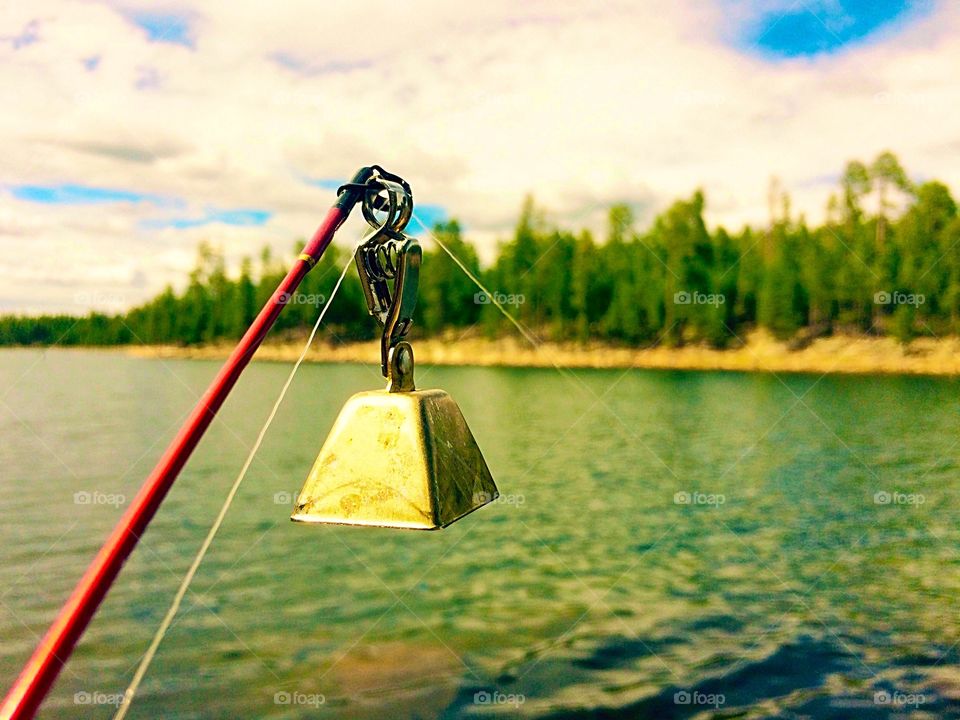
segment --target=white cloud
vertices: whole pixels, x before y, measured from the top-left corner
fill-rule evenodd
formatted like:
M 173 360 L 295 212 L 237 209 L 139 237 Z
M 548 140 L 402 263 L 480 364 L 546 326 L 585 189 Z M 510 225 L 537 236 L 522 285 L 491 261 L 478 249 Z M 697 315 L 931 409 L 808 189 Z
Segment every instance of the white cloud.
M 508 233 L 524 194 L 531 191 L 563 223 L 597 222 L 595 207 L 624 199 L 651 214 L 701 185 L 707 190 L 709 221 L 730 226 L 765 220 L 767 181 L 774 173 L 794 195 L 794 208 L 818 220 L 830 189 L 823 181 L 853 156 L 868 160 L 887 147 L 897 152 L 910 172 L 960 187 L 960 123 L 957 119 L 960 11 L 947 3 L 894 38 L 832 56 L 772 64 L 730 46 L 731 24 L 749 15 L 753 5 L 685 2 L 608 5 L 580 2 L 458 4 L 430 0 L 413 3 L 211 2 L 165 6 L 166 11 L 190 12 L 195 49 L 154 42 L 107 3 L 12 0 L 0 14 L 0 36 L 11 36 L 37 20 L 39 41 L 18 49 L 0 43 L 0 82 L 5 102 L 0 118 L 0 185 L 75 183 L 186 198 L 185 216 L 199 216 L 205 208 L 261 208 L 275 213 L 266 226 L 147 230 L 140 221 L 171 212 L 148 205 L 47 206 L 19 201 L 0 191 L 1 308 L 82 310 L 84 292 L 122 293 L 128 303 L 148 296 L 189 268 L 199 239 L 211 239 L 236 256 L 256 253 L 264 241 L 285 252 L 296 237 L 310 236 L 332 198 L 331 191 L 305 185 L 301 177 L 343 178 L 362 165 L 377 162 L 409 179 L 419 202 L 444 205 L 487 247 Z M 269 58 L 281 52 L 303 64 L 298 72 Z M 101 60 L 91 73 L 81 61 L 97 55 Z

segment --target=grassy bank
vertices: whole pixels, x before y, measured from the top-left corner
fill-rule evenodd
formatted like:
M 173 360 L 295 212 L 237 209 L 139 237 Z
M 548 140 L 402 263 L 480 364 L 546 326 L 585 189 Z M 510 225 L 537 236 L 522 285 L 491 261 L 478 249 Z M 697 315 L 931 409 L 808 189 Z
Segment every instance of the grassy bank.
M 628 348 L 594 343 L 585 345 L 544 343 L 536 348 L 521 339 L 507 338 L 492 340 L 478 337 L 419 340 L 413 342 L 418 364 L 530 367 L 693 369 L 708 370 L 834 373 L 863 373 L 949 375 L 960 373 L 960 338 L 920 339 L 905 346 L 890 338 L 835 336 L 817 339 L 801 349 L 794 349 L 762 332 L 753 332 L 741 347 L 724 350 L 692 345 L 680 348 L 659 347 L 646 349 Z M 379 351 L 376 341 L 334 345 L 316 343 L 308 356 L 309 361 L 378 363 Z M 161 346 L 127 346 L 116 349 L 138 357 L 221 359 L 226 357 L 232 347 L 227 344 L 195 347 Z M 302 340 L 286 342 L 268 342 L 258 351 L 257 360 L 289 362 L 295 360 L 302 348 Z

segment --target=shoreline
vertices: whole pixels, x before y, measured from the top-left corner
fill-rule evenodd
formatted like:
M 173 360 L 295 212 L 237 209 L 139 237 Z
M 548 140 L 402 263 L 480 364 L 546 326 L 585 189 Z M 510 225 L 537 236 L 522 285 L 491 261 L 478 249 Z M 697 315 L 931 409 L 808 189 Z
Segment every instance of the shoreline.
M 510 337 L 493 340 L 478 337 L 417 339 L 412 341 L 418 365 L 548 368 L 552 367 L 610 369 L 620 368 L 760 372 L 853 374 L 889 374 L 950 376 L 960 374 L 960 338 L 918 339 L 904 346 L 892 338 L 838 335 L 816 339 L 803 349 L 790 349 L 787 342 L 778 341 L 761 331 L 754 331 L 742 347 L 720 350 L 694 345 L 677 348 L 629 348 L 593 342 L 582 345 L 571 343 L 544 343 L 535 348 L 525 341 Z M 191 347 L 169 346 L 114 346 L 89 349 L 121 353 L 140 358 L 196 359 L 221 360 L 228 356 L 233 346 L 217 345 Z M 305 361 L 316 363 L 347 363 L 378 364 L 379 346 L 377 340 L 344 344 L 314 343 Z M 254 361 L 293 362 L 300 355 L 304 338 L 293 341 L 268 341 L 257 352 Z

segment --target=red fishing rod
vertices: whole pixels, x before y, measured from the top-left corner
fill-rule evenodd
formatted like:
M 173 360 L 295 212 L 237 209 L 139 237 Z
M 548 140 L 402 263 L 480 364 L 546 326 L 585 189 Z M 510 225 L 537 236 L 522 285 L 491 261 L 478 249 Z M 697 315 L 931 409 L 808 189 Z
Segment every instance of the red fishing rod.
M 217 412 L 289 299 L 329 245 L 335 233 L 357 203 L 362 201 L 364 214 L 372 224 L 378 210 L 389 215 L 395 211 L 399 186 L 412 203 L 412 195 L 408 183 L 376 166 L 361 168 L 351 182 L 339 188 L 337 200 L 312 238 L 244 335 L 191 413 L 89 566 L 8 693 L 0 710 L 0 720 L 23 720 L 33 717 L 118 574 Z

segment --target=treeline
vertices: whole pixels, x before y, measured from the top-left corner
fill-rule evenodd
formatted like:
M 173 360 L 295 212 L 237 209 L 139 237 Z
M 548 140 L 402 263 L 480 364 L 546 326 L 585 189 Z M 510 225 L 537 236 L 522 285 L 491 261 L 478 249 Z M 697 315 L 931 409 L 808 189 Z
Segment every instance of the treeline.
M 525 202 L 512 239 L 500 245 L 494 265 L 483 269 L 456 221 L 436 225 L 434 233 L 486 286 L 493 298 L 481 291 L 443 251 L 426 242 L 416 319 L 417 335 L 476 328 L 493 336 L 513 329 L 491 300 L 497 300 L 532 333 L 543 339 L 584 341 L 594 339 L 629 344 L 706 342 L 719 348 L 737 342 L 752 328 L 761 327 L 798 342 L 835 331 L 890 334 L 904 341 L 920 335 L 960 334 L 960 218 L 948 188 L 937 180 L 913 184 L 894 155 L 884 152 L 871 163 L 848 162 L 821 226 L 813 227 L 791 213 L 789 197 L 775 182 L 770 183 L 770 225 L 732 233 L 722 227 L 711 233 L 703 221 L 705 198 L 700 191 L 666 209 L 647 230 L 637 230 L 629 206 L 612 206 L 602 243 L 587 230 L 576 233 L 550 226 L 530 198 Z M 237 276 L 229 274 L 222 255 L 205 244 L 184 292 L 167 289 L 151 301 L 122 315 L 0 317 L 0 345 L 169 343 L 190 345 L 238 339 L 281 279 L 286 268 L 265 250 L 256 265 L 245 259 Z M 331 247 L 280 316 L 275 333 L 303 331 L 312 325 L 346 261 L 345 251 Z M 367 314 L 356 272 L 350 272 L 327 316 L 327 327 L 336 339 L 358 339 L 376 336 L 376 325 Z

